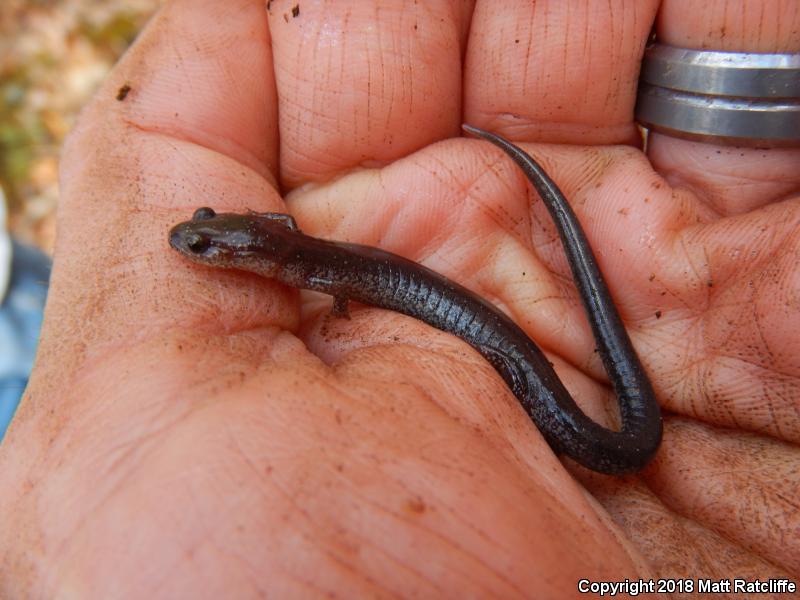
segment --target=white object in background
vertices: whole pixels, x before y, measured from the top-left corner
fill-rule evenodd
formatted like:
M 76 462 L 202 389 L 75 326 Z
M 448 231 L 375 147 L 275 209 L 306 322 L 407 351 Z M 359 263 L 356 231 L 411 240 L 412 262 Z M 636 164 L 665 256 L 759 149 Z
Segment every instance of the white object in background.
M 7 229 L 7 208 L 4 194 L 0 188 L 0 303 L 2 303 L 8 289 L 10 278 L 12 254 L 12 248 L 10 236 Z

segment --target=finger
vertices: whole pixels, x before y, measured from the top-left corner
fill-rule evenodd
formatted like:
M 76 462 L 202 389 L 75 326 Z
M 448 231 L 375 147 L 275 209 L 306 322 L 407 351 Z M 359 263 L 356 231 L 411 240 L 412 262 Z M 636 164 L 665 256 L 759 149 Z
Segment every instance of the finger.
M 659 10 L 657 25 L 657 36 L 662 43 L 685 48 L 698 48 L 721 51 L 767 53 L 797 53 L 800 42 L 797 36 L 797 24 L 800 17 L 800 6 L 793 0 L 752 0 L 747 2 L 731 1 L 698 4 L 690 0 L 663 0 Z
M 493 1 L 479 0 L 475 8 L 465 62 L 465 120 L 515 140 L 586 144 L 639 143 L 639 136 L 632 119 L 640 62 L 654 19 L 658 1 L 621 0 L 561 1 L 528 2 L 523 0 L 504 3 L 502 12 Z
M 706 205 L 713 215 L 718 217 L 742 214 L 791 197 L 800 190 L 800 149 L 759 149 L 723 146 L 677 139 L 659 134 L 651 134 L 648 146 L 648 155 L 655 169 L 660 172 L 673 187 L 691 190 L 699 201 Z
M 78 128 L 79 134 L 89 135 L 92 130 L 113 128 L 119 136 L 125 127 L 190 142 L 231 158 L 265 177 L 275 174 L 277 166 L 277 105 L 267 27 L 261 4 L 253 0 L 243 0 L 222 4 L 203 0 L 199 3 L 177 0 L 166 5 L 153 19 L 111 74 L 100 92 L 85 110 Z M 67 153 L 68 162 L 61 171 L 66 183 L 82 163 L 73 153 Z
M 54 369 L 61 380 L 105 344 L 126 344 L 176 326 L 235 329 L 272 323 L 290 327 L 295 320 L 290 295 L 268 282 L 229 273 L 213 275 L 187 264 L 169 250 L 166 239 L 169 226 L 188 217 L 198 205 L 211 204 L 218 208 L 281 207 L 280 198 L 269 182 L 271 165 L 275 165 L 275 110 L 266 22 L 259 0 L 238 0 L 234 3 L 180 1 L 169 4 L 155 17 L 91 103 L 64 150 L 59 228 L 55 261 L 37 371 L 43 381 L 49 377 L 42 369 Z M 243 292 L 228 293 L 232 281 L 241 282 Z
M 654 133 L 648 142 L 648 154 L 654 166 L 673 186 L 688 188 L 720 216 L 743 213 L 786 198 L 800 190 L 800 149 L 761 149 L 735 148 L 682 140 Z M 796 35 L 800 24 L 800 5 L 792 0 L 758 0 L 751 2 L 732 1 L 698 4 L 689 0 L 664 0 L 657 23 L 658 40 L 672 46 L 739 52 L 795 53 L 800 51 L 800 38 Z
M 427 2 L 396 2 L 392 0 L 350 0 L 342 2 L 307 1 L 300 4 L 286 0 L 274 0 L 267 3 L 280 107 L 281 157 L 281 183 L 291 188 L 307 181 L 322 181 L 360 165 L 384 164 L 442 138 L 457 135 L 461 120 L 461 54 L 468 26 L 469 3 L 438 0 Z
M 653 165 L 691 206 L 699 221 L 709 225 L 686 227 L 674 241 L 683 249 L 689 269 L 707 280 L 705 300 L 695 293 L 696 304 L 703 307 L 696 324 L 701 324 L 702 335 L 692 335 L 693 327 L 685 329 L 684 341 L 679 347 L 663 352 L 676 367 L 668 378 L 664 398 L 669 408 L 713 423 L 767 433 L 788 441 L 800 441 L 796 417 L 799 369 L 793 332 L 796 328 L 796 256 L 799 245 L 797 193 L 800 189 L 800 150 L 736 148 L 682 140 L 656 134 L 651 137 L 647 152 Z M 800 25 L 800 11 L 794 2 L 713 3 L 700 6 L 680 0 L 667 0 L 662 6 L 657 29 L 660 41 L 676 46 L 743 52 L 798 52 L 800 41 L 794 33 Z M 738 219 L 720 219 L 737 214 Z

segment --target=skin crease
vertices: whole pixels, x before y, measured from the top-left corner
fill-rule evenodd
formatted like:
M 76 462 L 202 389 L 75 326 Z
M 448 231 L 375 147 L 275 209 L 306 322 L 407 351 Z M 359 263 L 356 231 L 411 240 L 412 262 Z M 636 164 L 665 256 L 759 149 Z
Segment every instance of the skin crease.
M 636 138 L 631 118 L 638 61 L 650 29 L 695 47 L 798 52 L 798 15 L 787 2 L 715 2 L 709 9 L 685 2 L 509 2 L 500 12 L 492 2 L 281 2 L 231 1 L 183 0 L 166 4 L 100 90 L 64 149 L 56 260 L 39 355 L 23 404 L 0 450 L 0 598 L 252 598 L 264 596 L 577 597 L 577 580 L 664 577 L 800 577 L 799 317 L 800 151 L 730 149 L 654 136 L 646 157 L 626 143 Z M 552 225 L 514 166 L 488 143 L 457 137 L 463 120 L 520 142 L 550 172 L 579 215 L 666 414 L 664 442 L 652 466 L 634 478 L 603 477 L 557 460 L 489 365 L 457 339 L 385 310 L 356 309 L 350 322 L 326 317 L 329 302 L 250 275 L 192 266 L 168 249 L 165 232 L 203 204 L 221 211 L 288 209 L 310 235 L 380 246 L 442 272 L 500 306 L 547 351 L 563 381 L 590 417 L 611 425 L 613 404 Z M 126 82 L 132 89 L 122 103 L 115 96 Z

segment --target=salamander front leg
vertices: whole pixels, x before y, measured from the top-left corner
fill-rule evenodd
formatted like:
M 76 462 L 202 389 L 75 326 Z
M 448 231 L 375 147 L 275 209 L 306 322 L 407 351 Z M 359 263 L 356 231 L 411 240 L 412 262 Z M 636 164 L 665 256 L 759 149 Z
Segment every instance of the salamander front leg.
M 255 211 L 249 210 L 249 214 L 262 219 L 279 224 L 291 231 L 300 231 L 294 219 L 291 215 L 283 213 L 267 212 L 260 213 Z
M 351 319 L 348 307 L 349 303 L 349 298 L 342 296 L 335 296 L 334 299 L 333 306 L 331 312 L 332 315 L 338 318 L 342 318 Z

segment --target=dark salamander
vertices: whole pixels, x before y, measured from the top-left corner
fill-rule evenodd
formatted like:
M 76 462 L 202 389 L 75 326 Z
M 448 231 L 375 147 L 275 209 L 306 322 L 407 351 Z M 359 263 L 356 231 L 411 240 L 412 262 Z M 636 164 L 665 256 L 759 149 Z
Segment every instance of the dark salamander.
M 622 424 L 620 432 L 600 426 L 578 408 L 542 352 L 510 318 L 468 289 L 419 264 L 378 248 L 323 240 L 302 234 L 291 215 L 276 213 L 217 214 L 210 208 L 198 208 L 191 221 L 178 224 L 168 234 L 171 246 L 193 261 L 208 265 L 250 271 L 295 287 L 323 292 L 334 297 L 333 314 L 345 315 L 350 300 L 403 313 L 463 339 L 479 352 L 498 371 L 555 451 L 564 453 L 586 467 L 603 473 L 622 474 L 638 471 L 648 463 L 658 449 L 662 434 L 661 416 L 651 384 L 633 348 L 580 224 L 562 193 L 539 165 L 524 151 L 494 134 L 465 125 L 464 129 L 501 147 L 521 168 L 544 201 L 555 221 L 603 362 L 619 401 Z

